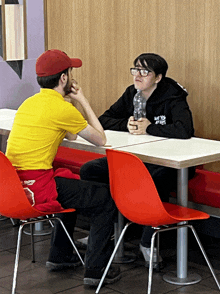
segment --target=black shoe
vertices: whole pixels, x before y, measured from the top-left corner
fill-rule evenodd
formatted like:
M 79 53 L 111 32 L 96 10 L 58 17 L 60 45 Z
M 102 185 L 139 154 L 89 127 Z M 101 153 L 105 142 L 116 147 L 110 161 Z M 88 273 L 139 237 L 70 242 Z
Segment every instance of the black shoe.
M 93 286 L 97 286 L 99 283 L 104 272 L 105 268 L 101 269 L 103 270 L 91 269 L 87 269 L 85 270 L 84 281 L 84 285 Z M 111 265 L 107 274 L 104 280 L 104 283 L 102 284 L 111 284 L 116 282 L 121 278 L 120 267 L 117 265 Z
M 48 260 L 46 263 L 46 267 L 51 271 L 57 271 L 70 268 L 74 268 L 80 266 L 82 264 L 79 258 L 75 253 L 71 258 L 67 258 L 66 260 L 62 261 L 52 261 Z

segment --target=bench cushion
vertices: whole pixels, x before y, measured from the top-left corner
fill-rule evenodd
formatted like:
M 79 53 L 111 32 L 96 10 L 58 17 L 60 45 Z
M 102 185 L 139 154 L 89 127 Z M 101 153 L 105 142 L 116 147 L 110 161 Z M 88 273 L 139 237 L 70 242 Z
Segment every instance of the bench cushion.
M 105 157 L 105 155 L 83 150 L 79 150 L 66 147 L 62 146 L 61 145 L 58 149 L 56 156 L 53 163 L 53 167 L 56 171 L 56 169 L 61 167 L 65 168 L 69 168 L 73 173 L 79 174 L 80 167 L 87 162 L 98 158 Z
M 220 173 L 204 170 L 200 169 L 196 169 L 196 172 L 194 178 L 189 181 L 189 201 L 195 202 L 196 203 L 203 204 L 208 206 L 220 208 Z

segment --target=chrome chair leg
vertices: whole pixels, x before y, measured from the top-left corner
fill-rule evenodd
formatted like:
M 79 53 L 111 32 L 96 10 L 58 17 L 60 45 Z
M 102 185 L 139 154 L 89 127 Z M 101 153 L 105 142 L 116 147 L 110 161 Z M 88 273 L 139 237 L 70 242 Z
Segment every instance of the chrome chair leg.
M 220 291 L 220 285 L 218 280 L 216 276 L 213 268 L 206 253 L 198 236 L 198 235 L 195 230 L 193 226 L 191 225 L 187 225 L 187 227 L 189 227 L 192 231 L 199 246 L 205 259 L 208 266 L 218 287 Z
M 48 216 L 48 218 L 33 220 L 31 220 L 27 222 L 23 222 L 19 227 L 17 244 L 16 255 L 15 261 L 13 278 L 12 289 L 12 294 L 15 294 L 16 284 L 17 279 L 18 267 L 20 252 L 21 243 L 22 231 L 24 226 L 29 224 L 31 229 L 31 237 L 32 243 L 31 241 L 32 250 L 32 254 L 33 262 L 35 262 L 34 246 L 33 231 L 33 225 L 38 222 L 44 222 L 48 220 L 55 220 L 55 219 L 59 221 L 63 228 L 72 245 L 78 256 L 82 264 L 84 265 L 84 262 L 77 249 L 66 228 L 61 220 L 57 217 L 53 217 L 49 218 Z
M 150 257 L 149 270 L 148 281 L 148 285 L 147 294 L 150 294 L 151 292 L 152 283 L 153 267 L 153 257 L 154 251 L 155 237 L 157 233 L 159 236 L 159 232 L 157 231 L 155 231 L 152 236 L 151 241 L 151 250 Z
M 180 224 L 182 225 L 172 227 L 168 227 L 159 229 L 152 235 L 151 244 L 150 266 L 149 268 L 148 287 L 147 294 L 150 294 L 151 292 L 152 281 L 153 267 L 153 251 L 155 240 L 155 235 L 161 232 L 169 231 L 174 229 L 177 230 L 182 227 L 187 227 L 191 229 L 201 250 L 203 255 L 210 270 L 217 285 L 220 291 L 220 284 L 217 278 L 213 268 L 206 253 L 198 236 L 193 226 L 188 224 Z
M 52 228 L 54 228 L 54 224 L 53 223 L 50 219 L 49 222 Z
M 11 221 L 13 226 L 15 226 L 15 223 L 13 218 L 10 218 Z
M 133 223 L 131 222 L 129 223 L 127 223 L 124 227 L 119 237 L 112 254 L 105 269 L 105 270 L 99 283 L 95 293 L 98 294 L 103 283 L 109 269 L 115 255 L 121 242 L 124 235 L 129 225 Z
M 35 263 L 35 257 L 34 242 L 34 234 L 33 233 L 34 225 L 32 222 L 30 225 L 31 240 L 31 244 L 32 258 L 32 263 Z
M 21 241 L 23 226 L 24 228 L 25 223 L 24 223 L 19 226 L 18 238 L 17 243 L 16 255 L 14 269 L 13 279 L 12 288 L 12 294 L 15 294 L 16 284 L 17 279 L 18 265 L 20 253 Z
M 52 221 L 50 220 L 48 215 L 46 215 L 46 217 L 49 221 L 50 224 L 53 229 L 54 227 L 54 225 Z
M 73 247 L 77 254 L 83 266 L 84 266 L 84 262 L 78 251 L 78 250 L 75 245 L 67 230 L 64 225 L 62 221 L 62 220 L 57 217 L 54 217 L 54 219 L 57 219 L 59 221 L 63 228 Z
M 160 236 L 158 232 L 157 237 L 157 246 L 156 244 L 157 252 L 157 266 L 156 271 L 160 271 L 159 257 L 160 247 Z

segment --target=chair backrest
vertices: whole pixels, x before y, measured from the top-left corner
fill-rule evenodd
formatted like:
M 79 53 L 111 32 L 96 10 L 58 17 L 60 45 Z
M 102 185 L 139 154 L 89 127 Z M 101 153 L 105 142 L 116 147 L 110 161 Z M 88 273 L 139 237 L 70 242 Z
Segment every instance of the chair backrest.
M 158 226 L 164 224 L 174 223 L 173 218 L 168 214 L 163 205 L 151 176 L 144 164 L 139 158 L 132 154 L 125 152 L 108 149 L 106 151 L 108 163 L 111 195 L 114 200 L 119 211 L 128 219 L 133 222 L 144 225 L 153 226 Z
M 22 186 L 19 178 L 15 169 L 4 153 L 0 152 L 0 215 L 6 216 L 6 217 L 25 220 L 26 219 L 46 215 L 46 213 L 39 211 L 33 208 L 27 198 Z

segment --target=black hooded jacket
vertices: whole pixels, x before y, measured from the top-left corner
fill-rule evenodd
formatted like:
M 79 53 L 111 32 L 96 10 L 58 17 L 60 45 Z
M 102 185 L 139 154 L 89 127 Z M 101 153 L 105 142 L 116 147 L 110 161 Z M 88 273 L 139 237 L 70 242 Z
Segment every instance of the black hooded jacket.
M 186 98 L 188 94 L 184 88 L 175 81 L 170 78 L 165 77 L 159 82 L 157 87 L 147 101 L 146 106 L 146 117 L 151 123 L 146 130 L 148 134 L 161 137 L 185 139 L 191 138 L 194 134 L 192 115 L 187 102 Z M 122 96 L 107 110 L 99 118 L 100 121 L 104 129 L 120 131 L 128 131 L 127 126 L 129 117 L 133 115 L 134 108 L 133 103 L 133 98 L 137 91 L 134 87 L 134 85 L 130 85 L 126 90 Z

